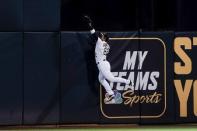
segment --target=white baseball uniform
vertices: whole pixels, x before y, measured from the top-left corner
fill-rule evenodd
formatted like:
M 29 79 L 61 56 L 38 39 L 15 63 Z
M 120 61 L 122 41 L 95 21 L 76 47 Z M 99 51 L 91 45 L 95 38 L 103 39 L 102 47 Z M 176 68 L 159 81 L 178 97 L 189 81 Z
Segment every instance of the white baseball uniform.
M 123 83 L 127 84 L 131 83 L 129 82 L 131 81 L 123 78 L 118 77 L 114 77 L 111 71 L 111 67 L 109 62 L 106 60 L 106 56 L 109 52 L 110 46 L 106 43 L 108 42 L 102 41 L 98 36 L 97 38 L 95 50 L 95 58 L 97 66 L 99 70 L 99 75 L 98 77 L 99 81 L 109 95 L 114 95 L 114 93 L 109 84 L 106 80 L 110 81 L 111 82 Z M 95 34 L 95 30 L 94 29 L 90 31 L 92 33 L 90 34 Z

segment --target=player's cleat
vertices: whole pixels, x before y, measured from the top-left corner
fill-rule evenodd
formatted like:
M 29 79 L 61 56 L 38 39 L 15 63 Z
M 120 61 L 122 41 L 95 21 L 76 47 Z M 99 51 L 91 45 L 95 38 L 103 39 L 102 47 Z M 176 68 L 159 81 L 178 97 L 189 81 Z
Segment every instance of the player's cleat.
M 104 101 L 106 102 L 104 103 L 106 103 L 113 100 L 115 97 L 114 93 L 113 95 L 108 95 L 110 94 L 106 93 Z
M 114 90 L 114 96 L 116 96 L 119 92 L 116 90 Z

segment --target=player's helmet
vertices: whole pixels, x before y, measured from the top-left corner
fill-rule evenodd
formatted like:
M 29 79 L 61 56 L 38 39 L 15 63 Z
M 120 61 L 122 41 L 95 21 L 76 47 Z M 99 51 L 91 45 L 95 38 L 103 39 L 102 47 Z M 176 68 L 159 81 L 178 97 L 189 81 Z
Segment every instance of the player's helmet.
M 103 33 L 99 32 L 99 38 L 104 41 L 108 42 L 109 41 L 109 37 L 108 37 L 107 33 Z

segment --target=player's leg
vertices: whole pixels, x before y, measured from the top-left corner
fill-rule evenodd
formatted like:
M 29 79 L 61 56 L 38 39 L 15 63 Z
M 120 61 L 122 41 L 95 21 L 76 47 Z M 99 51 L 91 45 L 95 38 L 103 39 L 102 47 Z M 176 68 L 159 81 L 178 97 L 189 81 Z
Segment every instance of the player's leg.
M 131 84 L 131 81 L 120 77 L 114 77 L 111 71 L 111 69 L 110 65 L 108 61 L 104 61 L 100 63 L 99 62 L 98 68 L 99 66 L 99 71 L 101 72 L 105 79 L 106 79 L 111 82 L 123 83 L 127 84 Z
M 110 95 L 114 95 L 114 93 L 109 84 L 105 79 L 101 72 L 99 74 L 99 81 L 104 88 L 105 88 L 106 92 Z
M 109 84 L 105 79 L 101 73 L 99 73 L 99 81 L 101 84 L 105 89 L 107 93 L 106 92 L 104 101 L 106 102 L 110 102 L 110 101 L 114 100 L 115 95 Z

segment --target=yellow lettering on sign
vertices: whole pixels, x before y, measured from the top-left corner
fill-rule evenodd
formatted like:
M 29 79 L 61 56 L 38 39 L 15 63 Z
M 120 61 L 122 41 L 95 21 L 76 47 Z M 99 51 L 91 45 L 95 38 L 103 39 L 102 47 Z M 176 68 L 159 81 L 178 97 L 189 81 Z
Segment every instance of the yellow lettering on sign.
M 187 117 L 187 104 L 189 95 L 192 85 L 193 80 L 186 80 L 184 88 L 183 85 L 182 87 L 181 80 L 174 80 L 174 82 L 177 94 L 179 99 L 180 105 L 180 117 Z
M 195 80 L 193 86 L 193 99 L 194 111 L 194 115 L 197 116 L 197 80 Z
M 174 70 L 176 74 L 190 74 L 192 70 L 192 62 L 188 55 L 186 53 L 181 47 L 182 46 L 184 46 L 184 49 L 190 49 L 192 48 L 192 44 L 190 38 L 186 37 L 177 37 L 176 39 L 175 37 L 174 46 L 174 50 L 178 57 L 181 59 L 184 64 L 185 65 L 181 65 L 181 62 L 175 62 L 174 65 Z
M 197 37 L 193 37 L 193 44 L 194 46 L 197 45 Z

